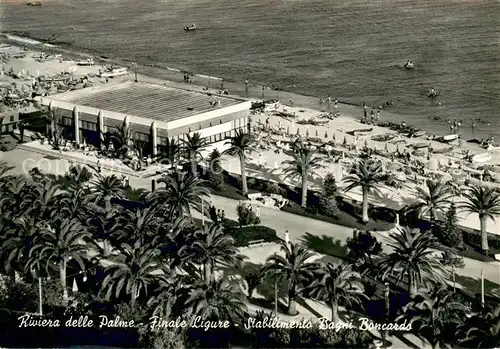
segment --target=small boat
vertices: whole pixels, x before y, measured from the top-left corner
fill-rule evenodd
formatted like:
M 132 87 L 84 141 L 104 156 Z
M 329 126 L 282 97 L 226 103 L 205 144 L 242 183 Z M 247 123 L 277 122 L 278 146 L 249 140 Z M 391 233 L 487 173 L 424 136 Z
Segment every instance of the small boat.
M 489 161 L 493 158 L 492 157 L 490 153 L 481 153 L 483 154 L 474 155 L 472 158 L 472 162 L 477 163 L 484 163 Z
M 124 75 L 128 74 L 128 69 L 125 67 L 121 67 L 117 68 L 112 68 L 108 69 L 105 71 L 100 71 L 99 76 L 100 77 L 115 77 Z
M 190 24 L 192 25 L 188 25 L 184 27 L 184 30 L 187 31 L 193 31 L 197 29 L 196 25 L 194 24 Z
M 413 137 L 421 137 L 425 135 L 426 135 L 426 131 L 420 130 L 418 132 L 417 130 L 414 134 L 413 132 Z
M 29 2 L 25 5 L 30 6 L 42 6 L 42 3 L 38 1 L 32 1 L 30 2 Z
M 77 65 L 82 66 L 93 66 L 95 64 L 92 58 L 87 58 L 89 59 L 78 61 L 76 63 Z
M 270 111 L 274 111 L 274 110 L 278 109 L 279 105 L 280 105 L 280 101 L 278 100 L 266 100 L 268 101 L 263 101 L 264 107 L 264 112 Z
M 410 69 L 414 69 L 414 67 L 413 63 L 409 62 L 410 63 L 406 63 L 404 66 L 404 68 L 410 70 Z
M 450 142 L 455 140 L 459 138 L 459 135 L 457 134 L 450 134 L 452 135 L 447 135 L 442 137 L 442 141 L 446 142 Z

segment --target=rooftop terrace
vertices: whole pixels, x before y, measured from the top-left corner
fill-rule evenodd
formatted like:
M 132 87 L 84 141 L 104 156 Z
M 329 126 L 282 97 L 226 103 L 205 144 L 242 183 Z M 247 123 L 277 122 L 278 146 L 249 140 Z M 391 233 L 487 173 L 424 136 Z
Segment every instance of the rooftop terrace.
M 83 106 L 92 107 L 97 109 L 168 122 L 227 107 L 239 104 L 242 100 L 214 95 L 210 96 L 207 94 L 170 87 L 145 83 L 126 82 L 115 84 L 108 84 L 49 96 L 50 100 L 61 101 Z M 219 99 L 222 106 L 212 106 L 210 103 Z

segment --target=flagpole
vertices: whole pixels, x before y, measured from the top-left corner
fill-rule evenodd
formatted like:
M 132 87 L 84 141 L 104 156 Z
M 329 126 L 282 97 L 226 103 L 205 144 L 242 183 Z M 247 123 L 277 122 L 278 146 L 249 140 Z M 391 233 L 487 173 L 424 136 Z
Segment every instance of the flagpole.
M 481 270 L 481 303 L 483 308 L 484 306 L 485 301 L 484 296 L 484 272 L 485 271 Z

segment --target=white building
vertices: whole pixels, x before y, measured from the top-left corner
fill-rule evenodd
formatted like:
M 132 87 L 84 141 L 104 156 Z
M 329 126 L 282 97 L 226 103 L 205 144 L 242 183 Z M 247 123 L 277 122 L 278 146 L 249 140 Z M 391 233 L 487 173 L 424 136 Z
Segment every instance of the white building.
M 107 84 L 63 93 L 40 98 L 41 104 L 50 108 L 55 108 L 62 117 L 61 122 L 65 131 L 65 138 L 72 139 L 81 144 L 84 139 L 88 143 L 103 147 L 106 135 L 112 134 L 114 129 L 125 122 L 129 123 L 134 139 L 146 141 L 150 145 L 148 153 L 154 156 L 161 154 L 167 139 L 181 140 L 188 134 L 199 132 L 209 144 L 220 142 L 234 135 L 235 130 L 248 128 L 251 101 L 197 92 L 166 86 L 144 83 L 124 82 L 115 84 Z

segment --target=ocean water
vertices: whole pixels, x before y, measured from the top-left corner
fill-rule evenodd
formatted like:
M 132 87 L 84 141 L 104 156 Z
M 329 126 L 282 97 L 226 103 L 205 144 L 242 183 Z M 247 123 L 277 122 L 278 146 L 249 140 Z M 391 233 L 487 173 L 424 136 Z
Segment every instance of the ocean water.
M 342 101 L 358 104 L 365 102 L 373 108 L 391 99 L 395 104 L 391 111 L 407 116 L 408 123 L 432 131 L 433 127 L 442 129 L 446 119 L 461 120 L 468 135 L 479 139 L 500 134 L 500 2 L 496 0 L 293 0 L 71 0 L 42 0 L 43 7 L 31 7 L 18 0 L 3 0 L 1 6 L 1 30 L 18 31 L 39 38 L 47 38 L 53 34 L 59 40 L 113 57 L 133 59 L 139 62 L 179 68 L 236 81 L 248 80 L 256 84 L 273 84 L 280 89 L 322 97 L 329 95 Z M 426 96 L 432 85 L 441 92 L 439 98 L 431 99 Z M 414 62 L 416 68 L 410 72 L 401 67 L 408 58 Z M 199 29 L 194 32 L 183 32 L 183 26 L 194 22 Z M 480 120 L 472 134 L 471 117 Z

